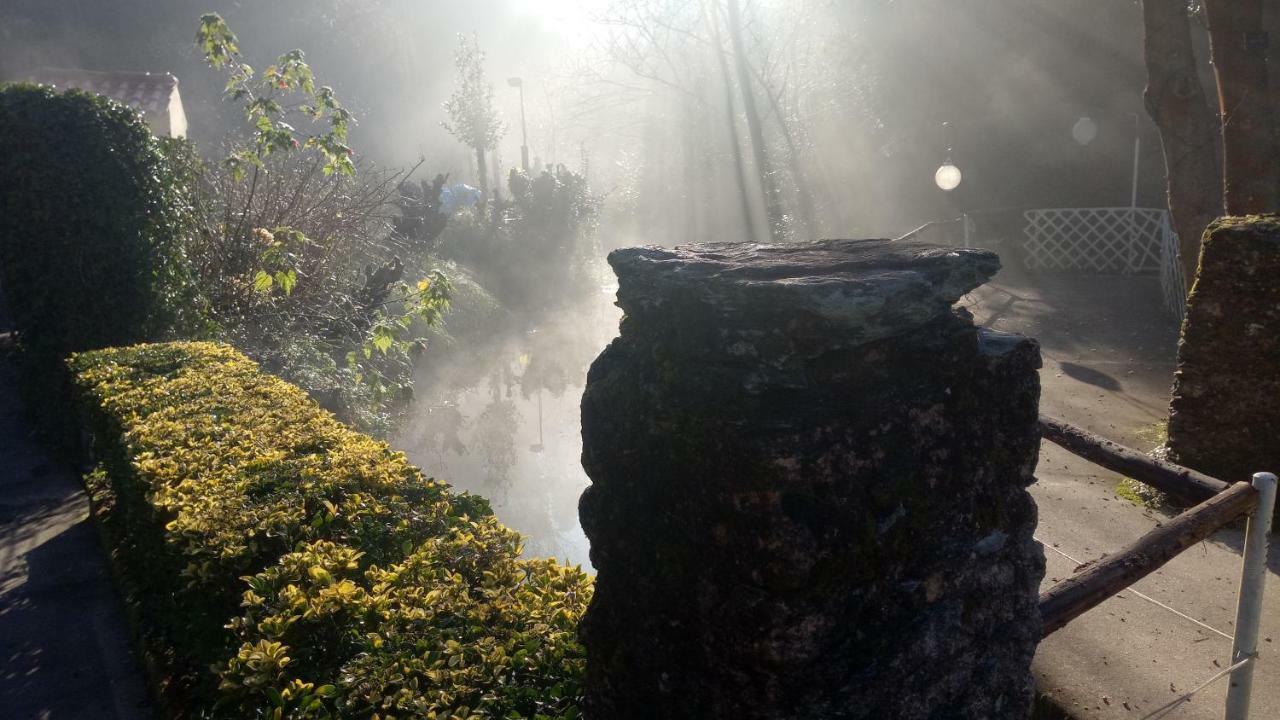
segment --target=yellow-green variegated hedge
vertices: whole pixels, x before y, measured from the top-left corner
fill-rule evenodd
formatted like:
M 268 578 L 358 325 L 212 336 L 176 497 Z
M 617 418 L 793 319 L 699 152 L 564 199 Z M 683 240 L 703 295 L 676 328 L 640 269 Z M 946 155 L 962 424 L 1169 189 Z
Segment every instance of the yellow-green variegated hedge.
M 447 485 L 426 478 L 399 453 L 338 423 L 297 388 L 266 374 L 229 346 L 207 343 L 171 343 L 79 353 L 71 361 L 99 468 L 88 477 L 91 495 L 168 713 L 193 717 L 264 718 L 457 718 L 576 717 L 585 660 L 575 630 L 591 594 L 591 580 L 578 569 L 543 560 L 522 560 L 519 536 L 497 522 L 483 499 L 450 491 Z

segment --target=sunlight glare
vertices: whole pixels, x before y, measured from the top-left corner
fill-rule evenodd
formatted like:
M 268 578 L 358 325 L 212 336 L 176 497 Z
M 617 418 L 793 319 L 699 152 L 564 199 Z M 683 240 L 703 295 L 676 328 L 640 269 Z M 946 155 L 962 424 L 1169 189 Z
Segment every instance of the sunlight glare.
M 592 29 L 592 11 L 601 4 L 596 0 L 514 0 L 513 7 L 518 17 L 526 18 L 535 23 L 538 31 L 562 36 L 566 38 L 582 38 Z

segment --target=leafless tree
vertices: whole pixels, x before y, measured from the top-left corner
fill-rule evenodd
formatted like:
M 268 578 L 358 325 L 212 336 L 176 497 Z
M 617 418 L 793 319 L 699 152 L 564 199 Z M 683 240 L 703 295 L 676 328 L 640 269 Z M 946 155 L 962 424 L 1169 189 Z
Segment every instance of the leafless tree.
M 766 214 L 768 218 L 770 235 L 773 240 L 779 240 L 785 228 L 781 199 L 764 137 L 763 124 L 756 104 L 754 87 L 755 83 L 744 39 L 743 20 L 738 0 L 728 0 L 728 21 L 734 61 L 756 168 L 764 195 Z
M 498 142 L 505 133 L 506 128 L 493 105 L 493 87 L 487 78 L 484 67 L 484 55 L 476 36 L 460 35 L 458 48 L 455 53 L 455 64 L 458 76 L 458 84 L 453 94 L 444 106 L 450 118 L 448 122 L 442 123 L 443 127 L 475 152 L 478 183 L 488 202 L 488 186 L 486 152 L 495 148 Z
M 715 58 L 719 69 L 724 93 L 728 135 L 731 143 L 743 216 L 750 236 L 753 240 L 760 240 L 761 236 L 756 226 L 754 214 L 751 207 L 745 164 L 737 128 L 734 92 L 727 61 L 722 50 L 722 41 L 719 28 L 718 7 L 715 0 L 703 3 L 703 18 L 713 42 L 711 51 Z

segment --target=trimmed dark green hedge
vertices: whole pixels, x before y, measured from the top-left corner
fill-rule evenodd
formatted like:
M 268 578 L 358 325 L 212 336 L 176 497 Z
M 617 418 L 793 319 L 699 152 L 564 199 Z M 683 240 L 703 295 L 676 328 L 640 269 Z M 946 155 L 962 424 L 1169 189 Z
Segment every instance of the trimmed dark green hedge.
M 161 336 L 191 312 L 181 238 L 189 219 L 186 185 L 174 177 L 159 141 L 136 112 L 107 98 L 78 91 L 59 93 L 47 86 L 0 85 L 0 283 L 25 348 L 41 358 L 61 358 L 72 351 L 130 343 Z
M 447 485 L 425 478 L 397 452 L 338 423 L 297 388 L 264 373 L 234 349 L 213 343 L 172 343 L 87 352 L 71 359 L 100 469 L 88 478 L 95 511 L 107 531 L 120 577 L 170 714 L 193 717 L 264 718 L 443 718 L 576 717 L 585 660 L 575 630 L 592 592 L 589 576 L 551 561 L 520 559 L 520 537 L 496 521 L 483 498 L 452 493 Z

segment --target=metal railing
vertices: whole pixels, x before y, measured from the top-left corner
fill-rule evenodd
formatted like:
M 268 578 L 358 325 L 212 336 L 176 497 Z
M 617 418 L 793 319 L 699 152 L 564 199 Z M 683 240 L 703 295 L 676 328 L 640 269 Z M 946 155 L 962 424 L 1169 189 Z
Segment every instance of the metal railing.
M 1187 468 L 1157 460 L 1056 419 L 1040 417 L 1042 437 L 1091 462 L 1149 484 L 1184 500 L 1200 501 L 1194 506 L 1144 535 L 1119 552 L 1077 569 L 1079 573 L 1042 592 L 1039 603 L 1045 637 L 1171 561 L 1175 556 L 1242 516 L 1248 516 L 1230 668 L 1214 677 L 1230 676 L 1225 720 L 1244 720 L 1248 717 L 1267 564 L 1268 540 L 1276 501 L 1277 477 L 1269 473 L 1255 473 L 1251 483 L 1227 483 Z M 1167 705 L 1164 714 L 1188 700 L 1199 688 Z
M 895 241 L 918 240 L 967 248 L 971 247 L 976 232 L 974 222 L 971 216 L 966 213 L 959 217 L 948 220 L 926 222 L 918 227 L 896 238 Z
M 1179 236 L 1173 231 L 1169 215 L 1166 211 L 1162 220 L 1160 255 L 1160 277 L 1165 305 L 1180 323 L 1184 318 L 1185 305 L 1189 290 L 1186 286 L 1180 255 Z

